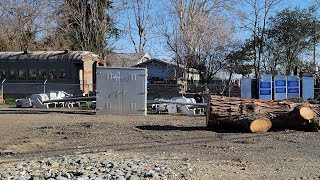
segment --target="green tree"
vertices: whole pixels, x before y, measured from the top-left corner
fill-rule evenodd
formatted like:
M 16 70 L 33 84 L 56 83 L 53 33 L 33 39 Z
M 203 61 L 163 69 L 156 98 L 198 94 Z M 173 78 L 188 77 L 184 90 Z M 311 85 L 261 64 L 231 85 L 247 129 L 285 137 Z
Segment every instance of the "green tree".
M 254 49 L 253 51 L 254 46 L 252 42 L 248 41 L 244 43 L 244 44 L 240 42 L 233 42 L 229 44 L 227 48 L 228 52 L 224 58 L 224 64 L 225 62 L 223 69 L 229 75 L 227 83 L 225 85 L 222 93 L 224 93 L 224 91 L 228 89 L 229 96 L 230 96 L 232 85 L 231 87 L 232 76 L 235 74 L 240 74 L 244 76 L 251 74 L 254 69 L 252 63 L 253 56 L 254 54 Z
M 314 47 L 319 42 L 320 38 L 319 30 L 320 28 L 320 23 L 316 16 L 313 8 L 301 10 L 296 8 L 292 10 L 285 9 L 270 19 L 271 24 L 268 33 L 268 52 L 270 57 L 269 61 L 274 63 L 269 63 L 269 70 L 273 68 L 271 66 L 276 67 L 281 67 L 284 71 L 285 74 L 289 74 L 293 71 L 294 67 L 298 65 L 301 61 L 300 56 L 305 53 Z M 275 69 L 271 70 L 274 74 Z
M 231 78 L 232 74 L 240 74 L 245 76 L 251 73 L 252 73 L 253 67 L 252 63 L 251 65 L 251 61 L 253 54 L 253 44 L 249 42 L 247 42 L 242 45 L 238 43 L 237 43 L 231 52 L 226 56 L 225 60 L 227 65 L 225 69 L 226 70 L 229 72 Z
M 60 9 L 58 25 L 58 28 L 62 33 L 66 39 L 66 42 L 68 42 L 71 50 L 83 50 L 90 51 L 94 52 L 98 54 L 102 57 L 104 57 L 108 46 L 108 39 L 114 35 L 118 36 L 118 31 L 115 27 L 113 20 L 109 14 L 109 12 L 112 7 L 112 1 L 108 0 L 64 0 Z

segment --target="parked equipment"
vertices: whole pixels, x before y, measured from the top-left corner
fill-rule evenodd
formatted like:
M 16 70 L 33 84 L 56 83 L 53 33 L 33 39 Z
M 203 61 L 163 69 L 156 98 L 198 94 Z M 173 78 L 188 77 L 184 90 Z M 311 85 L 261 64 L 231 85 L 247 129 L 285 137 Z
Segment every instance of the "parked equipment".
M 204 108 L 208 107 L 207 106 L 207 103 L 197 103 L 195 99 L 193 98 L 187 98 L 183 96 L 177 96 L 179 97 L 174 97 L 169 100 L 159 99 L 157 99 L 153 101 L 150 101 L 147 103 L 152 104 L 153 109 L 158 113 L 166 112 L 170 114 L 182 113 L 188 115 L 192 116 L 198 114 L 204 113 Z
M 16 106 L 16 107 L 23 108 L 28 108 L 33 106 L 33 105 L 30 98 L 25 98 L 27 99 L 19 99 L 15 100 Z
M 42 108 L 47 109 L 50 107 L 66 107 L 70 108 L 75 106 L 76 103 L 79 107 L 79 102 L 95 101 L 96 100 L 96 96 L 85 97 L 83 96 L 74 96 L 63 91 L 51 91 L 53 92 L 38 94 L 34 94 L 29 97 L 31 98 L 21 99 L 17 99 L 16 102 L 16 107 L 24 108 L 31 107 Z

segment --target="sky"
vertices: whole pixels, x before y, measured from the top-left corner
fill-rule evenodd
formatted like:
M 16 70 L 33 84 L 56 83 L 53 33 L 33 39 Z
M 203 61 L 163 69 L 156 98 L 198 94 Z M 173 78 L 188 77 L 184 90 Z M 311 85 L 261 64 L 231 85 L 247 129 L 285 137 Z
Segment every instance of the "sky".
M 155 28 L 150 29 L 150 31 L 147 31 L 148 35 L 148 39 L 145 51 L 147 53 L 153 58 L 168 60 L 172 59 L 172 54 L 166 47 L 165 39 L 160 35 Z M 313 4 L 314 4 L 314 0 L 284 0 L 275 10 L 272 14 L 274 14 L 279 11 L 286 8 L 293 8 L 298 7 L 302 9 L 308 7 Z M 134 47 L 128 36 L 124 36 L 116 41 L 113 46 L 115 47 L 114 51 L 119 52 L 126 52 L 124 53 L 134 52 Z M 118 26 L 120 29 L 123 28 L 127 25 L 126 20 L 127 19 L 126 15 L 122 13 L 122 15 L 118 16 L 117 19 Z M 156 15 L 163 10 L 164 6 L 159 3 L 155 4 L 152 9 L 152 15 Z M 248 36 L 250 36 L 248 32 L 242 31 L 238 33 L 236 39 L 244 39 Z M 238 7 L 239 8 L 246 11 L 246 7 L 239 4 Z M 122 0 L 115 0 L 115 3 L 119 2 Z M 154 2 L 162 2 L 156 0 Z M 153 20 L 157 22 L 157 19 Z M 137 35 L 134 37 L 138 37 Z

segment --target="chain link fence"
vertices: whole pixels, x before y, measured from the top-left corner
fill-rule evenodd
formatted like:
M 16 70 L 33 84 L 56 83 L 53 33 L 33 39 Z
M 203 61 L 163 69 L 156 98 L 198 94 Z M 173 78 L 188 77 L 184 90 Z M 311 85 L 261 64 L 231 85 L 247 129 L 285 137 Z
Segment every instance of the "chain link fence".
M 90 90 L 90 93 L 85 94 L 87 96 L 92 96 L 96 94 L 94 90 L 96 86 L 93 84 L 73 84 L 51 83 L 10 83 L 2 82 L 0 92 L 0 104 L 2 99 L 12 99 L 25 98 L 29 97 L 33 94 L 48 93 L 54 91 L 63 91 L 69 94 L 78 95 L 83 94 L 84 90 Z M 233 96 L 240 97 L 240 87 L 236 86 L 231 86 L 229 87 L 222 84 L 210 84 L 206 85 L 198 84 L 148 84 L 148 100 L 152 100 L 158 98 L 169 99 L 176 96 L 180 96 L 182 94 L 186 96 L 192 96 L 196 94 L 207 94 L 207 88 L 209 91 L 209 93 L 219 95 L 229 96 Z
M 192 96 L 198 94 L 205 94 L 209 93 L 207 92 L 208 90 L 210 94 L 217 95 L 221 95 L 233 97 L 240 97 L 240 87 L 237 85 L 232 85 L 230 86 L 222 84 L 205 84 L 207 85 L 201 84 L 148 84 L 148 98 L 149 100 L 159 98 L 164 98 L 166 99 L 183 94 L 187 96 Z
M 4 103 L 4 95 L 3 88 L 4 90 L 3 84 L 5 81 L 4 79 L 1 84 L 0 95 L 0 104 Z
M 1 90 L 0 88 L 1 95 L 4 99 L 11 98 L 24 98 L 28 97 L 33 94 L 48 93 L 54 91 L 63 91 L 69 94 L 77 95 L 82 94 L 84 93 L 84 89 L 86 93 L 88 89 L 91 91 L 85 95 L 92 95 L 93 93 L 92 89 L 94 89 L 95 85 L 91 84 L 73 84 L 51 83 L 2 83 L 1 86 Z

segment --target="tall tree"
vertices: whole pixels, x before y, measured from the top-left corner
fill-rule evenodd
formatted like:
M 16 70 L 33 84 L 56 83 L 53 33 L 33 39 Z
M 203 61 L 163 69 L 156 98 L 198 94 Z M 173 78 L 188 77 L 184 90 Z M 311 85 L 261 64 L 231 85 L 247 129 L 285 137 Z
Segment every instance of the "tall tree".
M 117 35 L 118 32 L 112 19 L 109 15 L 109 11 L 112 7 L 112 1 L 108 0 L 64 0 L 61 7 L 60 16 L 58 23 L 58 28 L 64 35 L 69 42 L 72 50 L 82 50 L 91 51 L 96 53 L 103 57 L 105 56 L 107 45 L 108 39 L 113 35 Z
M 226 56 L 225 60 L 227 64 L 224 68 L 230 75 L 231 76 L 234 74 L 240 74 L 244 76 L 245 76 L 251 73 L 252 71 L 252 65 L 250 62 L 251 59 L 253 54 L 251 52 L 252 47 L 252 43 L 248 42 L 246 42 L 243 44 L 239 43 L 241 42 L 237 42 L 231 45 L 230 48 L 230 53 Z
M 259 76 L 261 68 L 261 64 L 263 57 L 265 45 L 264 46 L 264 41 L 266 34 L 266 30 L 270 13 L 277 7 L 282 0 L 243 0 L 244 4 L 244 5 L 250 7 L 243 13 L 246 14 L 247 18 L 243 19 L 245 21 L 244 24 L 245 29 L 249 30 L 251 32 L 251 36 L 252 36 L 251 40 L 253 43 L 253 47 L 254 55 L 252 60 L 253 62 L 254 74 L 256 78 Z
M 172 22 L 172 27 L 166 26 L 167 22 L 162 23 L 166 27 L 163 32 L 169 48 L 175 55 L 175 59 L 179 65 L 181 64 L 188 68 L 194 68 L 198 70 L 202 81 L 209 81 L 214 74 L 221 69 L 224 64 L 223 60 L 225 44 L 229 41 L 232 36 L 233 32 L 232 24 L 222 15 L 225 8 L 232 5 L 231 1 L 215 0 L 216 1 L 204 0 L 200 1 L 192 0 L 170 0 L 171 3 L 168 7 L 168 13 Z
M 283 67 L 282 64 L 284 64 L 284 60 L 281 48 L 278 47 L 278 43 L 275 40 L 275 39 L 268 37 L 271 35 L 267 35 L 264 41 L 265 45 L 265 55 L 263 60 L 262 61 L 262 67 L 261 71 L 262 71 L 265 73 L 271 74 L 274 76 L 278 74 L 285 74 L 284 68 L 281 67 Z
M 317 19 L 313 9 L 307 9 L 301 10 L 297 8 L 292 10 L 286 9 L 282 11 L 275 16 L 271 18 L 271 22 L 268 39 L 271 39 L 272 45 L 277 48 L 279 52 L 277 56 L 273 58 L 275 62 L 276 58 L 284 60 L 281 65 L 285 71 L 284 73 L 289 74 L 293 71 L 294 67 L 301 62 L 300 56 L 307 51 L 313 48 L 320 40 L 320 21 Z
M 248 75 L 248 74 L 252 73 L 252 67 L 253 69 L 251 62 L 250 63 L 253 54 L 252 53 L 252 43 L 250 42 L 246 42 L 243 44 L 239 42 L 234 42 L 229 45 L 229 52 L 227 56 L 225 58 L 225 62 L 226 64 L 224 68 L 224 71 L 228 73 L 229 77 L 228 78 L 228 83 L 224 88 L 225 91 L 227 86 L 229 91 L 229 95 L 230 97 L 231 88 L 231 84 L 232 76 L 235 74 L 240 74 L 244 76 Z
M 53 9 L 50 9 L 50 2 L 38 0 L 3 0 L 0 4 L 0 22 L 2 25 L 0 31 L 0 35 L 2 42 L 6 43 L 5 48 L 3 45 L 2 49 L 5 50 L 17 51 L 20 50 L 34 50 L 38 47 L 36 45 L 38 40 L 42 38 L 46 31 L 50 28 L 50 24 L 49 15 Z
M 130 40 L 133 44 L 136 53 L 140 53 L 145 51 L 145 48 L 147 41 L 148 30 L 150 30 L 152 26 L 151 22 L 152 18 L 151 14 L 152 0 L 122 0 L 127 17 L 127 23 L 126 27 Z

